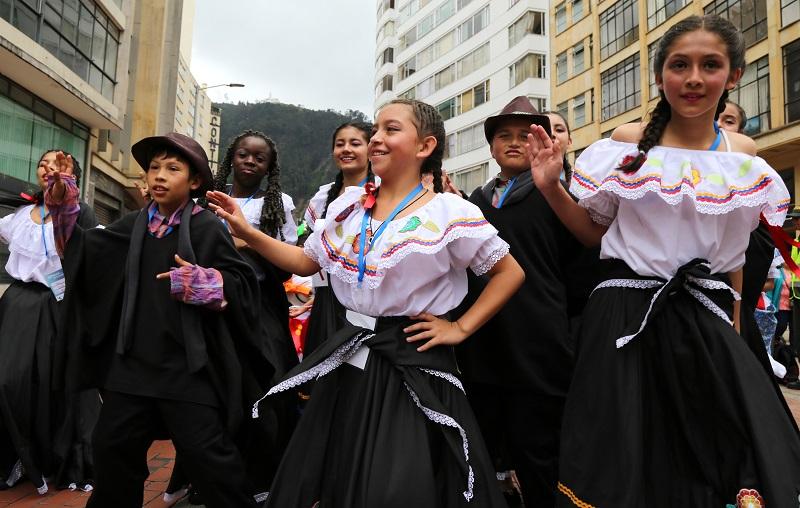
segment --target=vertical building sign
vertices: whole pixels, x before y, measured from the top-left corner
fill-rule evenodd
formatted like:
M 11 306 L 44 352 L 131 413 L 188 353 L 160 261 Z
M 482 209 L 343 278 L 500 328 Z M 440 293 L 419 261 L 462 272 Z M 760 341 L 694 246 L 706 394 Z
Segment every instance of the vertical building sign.
M 218 166 L 220 133 L 221 115 L 221 109 L 212 105 L 211 112 L 211 117 L 209 143 L 209 165 L 212 173 L 216 174 Z

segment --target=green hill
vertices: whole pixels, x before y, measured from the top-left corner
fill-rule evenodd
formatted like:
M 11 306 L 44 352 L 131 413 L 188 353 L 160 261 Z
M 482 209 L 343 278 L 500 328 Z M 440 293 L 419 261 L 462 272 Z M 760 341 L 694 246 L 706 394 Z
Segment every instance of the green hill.
M 277 103 L 244 103 L 232 104 L 220 103 L 215 105 L 222 109 L 219 162 L 221 162 L 230 143 L 240 132 L 249 129 L 263 132 L 275 141 L 278 151 L 278 162 L 281 168 L 281 180 L 282 190 L 293 198 L 297 208 L 296 215 L 301 215 L 308 201 L 322 184 L 333 181 L 336 171 L 331 154 L 331 138 L 333 131 L 338 125 L 353 119 L 363 121 L 369 120 L 361 111 L 310 110 L 299 106 Z

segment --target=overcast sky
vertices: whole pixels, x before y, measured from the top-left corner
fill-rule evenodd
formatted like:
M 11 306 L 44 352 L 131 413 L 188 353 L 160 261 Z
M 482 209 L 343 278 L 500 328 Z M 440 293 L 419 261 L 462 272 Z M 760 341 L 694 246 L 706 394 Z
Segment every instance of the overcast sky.
M 302 105 L 311 109 L 359 109 L 371 117 L 374 94 L 375 26 L 375 0 L 197 0 L 193 39 L 191 69 L 197 80 L 211 85 L 233 82 L 245 83 L 245 88 L 222 87 L 207 91 L 213 100 L 220 102 L 255 101 L 271 97 L 285 103 Z

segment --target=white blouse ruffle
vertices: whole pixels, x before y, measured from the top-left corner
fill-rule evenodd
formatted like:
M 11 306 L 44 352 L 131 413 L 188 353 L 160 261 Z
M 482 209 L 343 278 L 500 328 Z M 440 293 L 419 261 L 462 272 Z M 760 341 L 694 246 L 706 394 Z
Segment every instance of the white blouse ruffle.
M 304 217 L 307 227 L 313 230 L 316 220 L 322 218 L 329 191 L 333 185 L 333 181 L 319 187 L 318 191 L 314 195 L 310 200 L 305 212 Z
M 696 258 L 709 260 L 713 273 L 726 273 L 742 268 L 750 232 L 756 228 L 762 213 L 771 225 L 783 225 L 789 204 L 789 194 L 781 178 L 763 159 L 742 153 L 693 150 L 656 146 L 649 151 L 646 161 L 638 171 L 627 174 L 617 169 L 627 156 L 635 156 L 637 149 L 635 144 L 605 139 L 591 145 L 578 157 L 570 189 L 595 222 L 610 226 L 601 243 L 601 258 L 621 259 L 640 275 L 669 278 L 684 264 Z
M 30 215 L 34 205 L 27 205 L 19 208 L 14 212 L 0 219 L 0 240 L 8 244 L 9 256 L 5 269 L 12 278 L 25 282 L 38 282 L 47 286 L 47 275 L 62 269 L 61 262 L 55 247 L 52 223 L 44 223 L 44 240 L 47 246 L 47 251 L 43 242 L 43 226 L 34 222 Z
M 432 200 L 409 215 L 392 221 L 366 256 L 366 270 L 362 287 L 357 285 L 359 238 L 363 213 L 361 201 L 364 191 L 359 187 L 350 187 L 329 206 L 323 228 L 313 232 L 304 245 L 305 254 L 331 274 L 330 280 L 337 297 L 346 308 L 370 316 L 405 316 L 428 312 L 437 315 L 445 314 L 457 306 L 467 293 L 466 268 L 470 268 L 478 275 L 484 274 L 509 252 L 509 247 L 475 205 L 453 194 L 437 194 Z M 373 221 L 372 227 L 376 229 L 381 222 Z

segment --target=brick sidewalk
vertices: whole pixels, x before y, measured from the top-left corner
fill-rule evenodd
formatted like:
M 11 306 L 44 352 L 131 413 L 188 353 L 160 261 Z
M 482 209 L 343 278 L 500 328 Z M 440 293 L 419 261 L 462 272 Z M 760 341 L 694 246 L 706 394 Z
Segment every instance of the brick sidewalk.
M 74 508 L 84 508 L 89 496 L 89 493 L 52 490 L 44 496 L 39 496 L 29 481 L 10 490 L 0 491 L 0 508 L 25 508 L 39 506 L 47 506 L 51 508 L 69 507 Z M 161 498 L 171 474 L 175 453 L 170 441 L 156 441 L 148 452 L 148 463 L 150 474 L 145 485 L 144 505 L 148 508 L 164 508 L 168 506 Z M 800 391 L 783 389 L 784 395 L 794 415 L 796 421 L 800 422 Z M 182 503 L 180 506 L 189 506 Z

